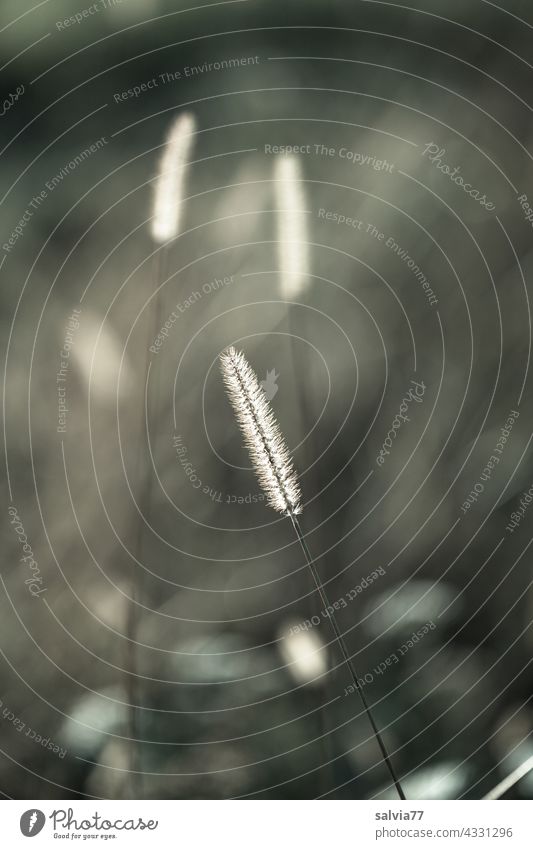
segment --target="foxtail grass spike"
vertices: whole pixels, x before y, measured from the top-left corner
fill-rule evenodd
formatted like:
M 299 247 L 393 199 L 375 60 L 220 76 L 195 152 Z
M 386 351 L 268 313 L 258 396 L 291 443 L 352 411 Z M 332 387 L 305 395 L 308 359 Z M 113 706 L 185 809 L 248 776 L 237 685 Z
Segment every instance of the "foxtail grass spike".
M 301 497 L 297 474 L 294 469 L 290 453 L 268 401 L 255 374 L 243 354 L 231 346 L 220 357 L 222 376 L 239 425 L 242 431 L 257 477 L 271 507 L 277 511 L 289 515 L 295 515 L 301 512 Z
M 233 407 L 260 484 L 271 507 L 289 517 L 324 608 L 333 611 L 297 517 L 302 512 L 300 491 L 297 476 L 293 466 L 291 456 L 273 412 L 255 374 L 243 354 L 231 346 L 220 355 L 221 369 L 227 392 Z M 343 659 L 367 716 L 384 761 L 400 799 L 406 799 L 378 728 L 374 720 L 335 615 L 332 611 L 328 617 Z
M 181 216 L 181 208 L 185 182 L 189 161 L 189 154 L 194 136 L 196 125 L 195 117 L 190 113 L 184 113 L 177 118 L 170 127 L 160 161 L 158 173 L 155 183 L 151 227 L 152 238 L 158 243 L 164 243 L 178 236 Z
M 283 156 L 276 159 L 274 173 L 277 204 L 277 241 L 282 295 L 288 300 L 298 297 L 308 283 L 308 252 L 305 201 L 299 160 L 292 156 Z

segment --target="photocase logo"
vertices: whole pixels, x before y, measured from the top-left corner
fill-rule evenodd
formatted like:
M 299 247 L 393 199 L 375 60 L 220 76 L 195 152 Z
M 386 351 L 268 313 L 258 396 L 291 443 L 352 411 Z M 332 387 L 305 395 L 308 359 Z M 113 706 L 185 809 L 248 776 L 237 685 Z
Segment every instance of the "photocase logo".
M 268 401 L 272 401 L 278 391 L 277 381 L 280 375 L 276 373 L 275 369 L 267 370 L 265 380 L 261 381 L 260 384 L 263 390 Z
M 23 813 L 20 819 L 20 829 L 23 835 L 28 837 L 32 837 L 36 835 L 41 831 L 45 824 L 46 820 L 45 814 L 41 810 L 35 809 L 30 809 Z

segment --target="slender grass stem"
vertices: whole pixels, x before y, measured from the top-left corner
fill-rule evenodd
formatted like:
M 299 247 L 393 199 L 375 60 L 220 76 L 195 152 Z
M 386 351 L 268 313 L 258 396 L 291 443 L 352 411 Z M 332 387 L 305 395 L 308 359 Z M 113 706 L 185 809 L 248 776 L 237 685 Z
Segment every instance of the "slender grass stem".
M 358 677 L 349 654 L 334 613 L 330 614 L 329 619 L 342 655 L 369 721 L 378 744 L 383 758 L 400 799 L 405 800 L 405 796 L 381 736 L 371 712 L 362 688 L 360 687 Z M 306 561 L 313 578 L 315 585 L 325 609 L 332 610 L 330 603 L 315 566 L 314 561 L 308 547 L 299 522 L 295 515 L 289 514 L 297 537 L 304 554 Z
M 318 711 L 317 722 L 322 754 L 327 765 L 325 774 L 320 774 L 322 785 L 323 795 L 331 789 L 334 785 L 332 764 L 334 759 L 330 731 L 325 709 L 320 707 L 317 700 Z M 305 373 L 303 360 L 299 355 L 299 351 L 296 339 L 298 335 L 295 313 L 295 307 L 291 302 L 287 302 L 286 317 L 286 324 L 289 341 L 290 356 L 294 375 Z M 301 381 L 296 380 L 296 394 L 298 402 L 299 432 L 304 434 L 304 423 L 313 420 L 312 412 L 307 393 Z M 311 468 L 311 464 L 306 462 L 306 456 L 311 455 L 316 447 L 315 432 L 311 434 L 311 451 L 303 451 L 304 463 L 307 473 L 311 472 L 312 482 L 310 488 L 315 491 L 320 491 L 320 478 L 317 470 Z M 314 583 L 312 577 L 309 573 L 307 578 L 311 586 L 311 594 L 309 604 L 311 617 L 320 613 L 319 604 L 314 589 Z M 327 676 L 321 688 L 327 700 L 328 690 L 328 680 Z M 330 652 L 326 649 L 326 660 L 329 669 Z
M 147 408 L 148 403 L 147 385 L 150 361 L 146 354 L 143 387 L 143 401 L 141 407 L 139 450 L 137 461 L 137 479 L 141 485 L 139 500 L 139 510 L 144 520 L 137 518 L 134 548 L 134 561 L 132 565 L 130 597 L 127 610 L 126 632 L 127 642 L 127 689 L 129 706 L 128 713 L 129 760 L 130 772 L 130 790 L 134 798 L 143 798 L 143 786 L 140 745 L 141 707 L 141 691 L 140 678 L 138 670 L 136 641 L 140 622 L 140 606 L 144 593 L 144 571 L 138 564 L 142 563 L 145 520 L 150 525 L 153 489 L 153 475 L 146 459 L 147 453 L 143 448 L 144 442 L 141 436 L 152 418 Z M 156 250 L 154 255 L 152 276 L 154 289 L 156 293 L 152 313 L 152 320 L 147 322 L 147 350 L 153 338 L 157 335 L 161 322 L 162 299 L 159 287 L 165 278 L 168 259 L 168 246 L 164 245 Z M 152 396 L 151 413 L 157 412 L 157 391 L 153 391 Z

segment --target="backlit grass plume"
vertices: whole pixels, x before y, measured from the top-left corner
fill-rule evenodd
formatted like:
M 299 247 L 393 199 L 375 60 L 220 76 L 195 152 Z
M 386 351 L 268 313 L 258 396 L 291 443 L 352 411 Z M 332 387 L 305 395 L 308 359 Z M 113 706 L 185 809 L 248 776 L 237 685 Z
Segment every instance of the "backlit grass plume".
M 290 518 L 297 538 L 324 608 L 328 611 L 328 617 L 343 659 L 371 726 L 385 763 L 400 799 L 406 799 L 379 731 L 372 715 L 336 618 L 311 554 L 297 517 L 302 512 L 300 491 L 297 474 L 294 469 L 291 456 L 273 412 L 255 374 L 243 354 L 230 347 L 220 355 L 221 369 L 227 392 L 233 407 L 260 484 L 267 497 L 269 505 Z
M 277 235 L 279 266 L 281 278 L 281 290 L 284 297 L 290 299 L 297 297 L 307 284 L 308 276 L 308 254 L 305 197 L 302 185 L 301 170 L 299 160 L 292 156 L 283 156 L 276 159 L 274 169 L 275 187 L 278 210 L 277 215 Z
M 166 141 L 160 161 L 158 175 L 155 183 L 151 229 L 152 238 L 158 243 L 163 243 L 176 237 L 179 231 L 182 199 L 190 149 L 195 134 L 196 122 L 194 116 L 190 113 L 182 113 L 171 125 L 167 135 Z
M 276 511 L 289 515 L 295 515 L 301 512 L 301 498 L 298 480 L 289 451 L 265 394 L 255 374 L 243 354 L 231 346 L 220 357 L 222 373 L 228 395 L 232 404 L 260 484 L 266 495 L 268 502 Z

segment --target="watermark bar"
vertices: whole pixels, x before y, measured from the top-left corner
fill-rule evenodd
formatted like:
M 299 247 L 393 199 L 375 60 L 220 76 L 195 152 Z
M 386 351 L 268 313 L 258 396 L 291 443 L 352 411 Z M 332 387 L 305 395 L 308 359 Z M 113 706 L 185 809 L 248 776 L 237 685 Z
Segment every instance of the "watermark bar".
M 470 847 L 494 846 L 531 849 L 530 805 L 517 801 L 379 801 L 337 800 L 326 803 L 309 800 L 235 800 L 230 803 L 222 800 L 108 801 L 94 800 L 45 800 L 27 801 L 11 800 L 3 802 L 3 845 L 11 847 L 28 847 L 28 837 L 37 836 L 35 845 L 41 847 L 56 846 L 66 840 L 80 844 L 110 842 L 125 847 L 215 846 L 223 849 L 270 849 L 274 846 L 352 846 L 367 849 L 371 846 L 434 849 L 439 846 Z

